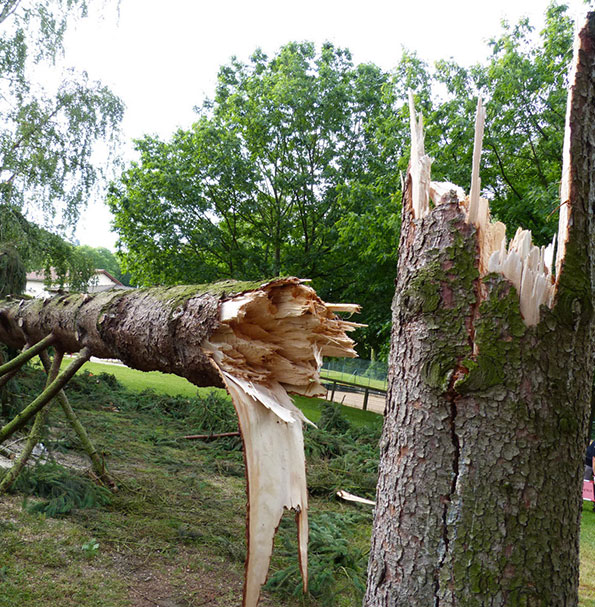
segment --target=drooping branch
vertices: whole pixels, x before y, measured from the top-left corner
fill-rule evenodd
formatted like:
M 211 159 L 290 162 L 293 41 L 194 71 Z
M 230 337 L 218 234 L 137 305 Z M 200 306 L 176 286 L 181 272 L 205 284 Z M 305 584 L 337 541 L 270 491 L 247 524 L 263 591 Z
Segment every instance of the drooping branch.
M 64 390 L 60 390 L 56 395 L 56 399 L 59 403 L 63 411 L 66 418 L 75 432 L 82 446 L 90 460 L 94 474 L 99 479 L 113 490 L 117 488 L 114 482 L 107 473 L 102 459 L 87 433 L 85 428 L 72 408 Z M 45 370 L 49 377 L 51 373 L 51 363 L 47 351 L 40 352 L 40 358 Z

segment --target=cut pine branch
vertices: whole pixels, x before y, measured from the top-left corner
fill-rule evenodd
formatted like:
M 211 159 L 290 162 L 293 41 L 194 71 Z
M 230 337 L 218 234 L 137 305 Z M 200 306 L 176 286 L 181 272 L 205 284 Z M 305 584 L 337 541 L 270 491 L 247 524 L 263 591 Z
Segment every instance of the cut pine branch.
M 0 429 L 0 445 L 13 434 L 21 429 L 27 424 L 29 420 L 45 407 L 50 402 L 75 374 L 89 359 L 91 355 L 87 348 L 83 348 L 79 354 L 64 371 L 60 374 L 45 388 L 43 392 L 9 422 L 5 426 Z
M 0 301 L 0 341 L 16 348 L 40 341 L 51 333 L 57 347 L 67 352 L 85 352 L 87 356 L 119 359 L 130 367 L 146 371 L 157 370 L 185 377 L 198 386 L 227 387 L 238 415 L 246 462 L 248 493 L 248 542 L 244 606 L 255 607 L 267 573 L 275 533 L 284 509 L 293 509 L 297 516 L 300 564 L 306 589 L 307 577 L 307 495 L 302 431 L 303 415 L 290 399 L 288 393 L 316 396 L 326 394 L 318 378 L 323 356 L 355 356 L 353 342 L 346 334 L 358 325 L 338 318 L 335 311 L 354 312 L 357 306 L 324 303 L 312 289 L 296 278 L 283 278 L 264 283 L 219 283 L 214 285 L 143 289 L 133 291 L 100 293 L 94 296 L 71 295 L 25 302 Z M 8 429 L 0 430 L 0 441 L 16 428 L 14 420 Z
M 194 440 L 213 440 L 221 438 L 236 437 L 241 436 L 240 432 L 226 432 L 222 433 L 206 434 L 190 435 L 186 435 L 182 437 L 183 439 Z
M 55 337 L 51 334 L 44 337 L 32 346 L 27 348 L 17 356 L 0 366 L 0 377 L 1 377 L 7 374 L 12 374 L 20 369 L 23 365 L 55 342 Z
M 56 395 L 56 399 L 60 405 L 66 418 L 76 434 L 83 448 L 90 460 L 93 471 L 96 477 L 113 491 L 117 490 L 116 484 L 107 472 L 102 458 L 97 451 L 86 430 L 71 406 L 64 390 L 60 390 Z M 48 355 L 45 351 L 40 353 L 40 357 L 45 370 L 48 375 L 51 373 L 51 363 Z
M 569 96 L 562 193 L 556 259 L 554 263 L 555 242 L 543 249 L 532 244 L 530 232 L 522 230 L 507 244 L 504 224 L 491 221 L 487 199 L 481 197 L 479 173 L 483 112 L 478 104 L 471 193 L 467 198 L 456 185 L 431 183 L 429 159 L 424 160 L 420 119 L 412 108 L 412 153 L 403 196 L 403 215 L 393 315 L 388 394 L 383 433 L 377 497 L 365 607 L 449 606 L 578 605 L 578 542 L 582 469 L 590 408 L 593 371 L 593 299 L 595 256 L 595 190 L 592 183 L 595 164 L 595 13 L 591 13 L 579 36 Z M 430 210 L 429 195 L 436 205 Z

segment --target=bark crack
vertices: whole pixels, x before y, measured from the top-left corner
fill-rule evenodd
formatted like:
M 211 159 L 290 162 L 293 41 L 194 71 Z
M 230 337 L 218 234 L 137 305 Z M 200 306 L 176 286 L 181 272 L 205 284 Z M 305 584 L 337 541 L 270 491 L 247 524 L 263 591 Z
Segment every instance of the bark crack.
M 446 396 L 449 407 L 449 412 L 448 423 L 450 427 L 450 434 L 453 448 L 452 477 L 449 494 L 444 499 L 442 515 L 442 540 L 443 548 L 436 571 L 435 582 L 435 598 L 434 607 L 440 607 L 441 602 L 440 583 L 441 572 L 445 564 L 449 551 L 449 533 L 448 515 L 451 504 L 456 491 L 459 473 L 460 443 L 456 428 L 457 410 L 457 403 L 460 397 L 455 390 L 455 383 L 467 374 L 468 370 L 462 366 L 461 361 L 457 361 L 457 365 L 450 379 Z

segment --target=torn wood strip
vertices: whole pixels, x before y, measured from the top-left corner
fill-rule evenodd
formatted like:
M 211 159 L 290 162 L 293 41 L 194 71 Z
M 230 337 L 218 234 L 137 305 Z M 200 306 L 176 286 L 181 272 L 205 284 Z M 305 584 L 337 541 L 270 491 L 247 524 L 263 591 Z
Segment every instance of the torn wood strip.
M 344 500 L 352 502 L 375 506 L 376 502 L 350 493 L 344 490 L 340 490 L 335 494 L 340 498 Z
M 205 345 L 220 370 L 237 411 L 245 452 L 249 501 L 248 516 L 248 549 L 244 606 L 253 607 L 257 604 L 261 586 L 265 582 L 271 556 L 274 536 L 284 510 L 293 510 L 296 514 L 300 563 L 305 591 L 307 585 L 307 493 L 302 431 L 302 423 L 310 423 L 288 397 L 289 392 L 308 396 L 323 395 L 327 392 L 320 382 L 319 373 L 323 356 L 354 356 L 353 343 L 346 335 L 358 325 L 338 318 L 332 313 L 338 310 L 352 312 L 357 310 L 356 306 L 337 304 L 325 305 L 308 286 L 297 284 L 290 289 L 266 287 L 258 293 L 241 295 L 226 302 L 222 308 L 222 323 Z
M 415 109 L 413 96 L 413 92 L 409 90 L 410 129 L 411 131 L 411 147 L 410 166 L 409 170 L 412 181 L 412 204 L 414 217 L 418 219 L 423 218 L 429 211 L 431 159 L 424 151 L 424 140 L 423 119 L 421 115 L 417 115 Z
M 477 224 L 480 215 L 479 211 L 481 182 L 480 177 L 480 161 L 482 150 L 484 127 L 486 113 L 481 98 L 478 98 L 475 124 L 474 143 L 472 166 L 472 176 L 469 197 L 469 211 L 468 220 L 470 223 Z

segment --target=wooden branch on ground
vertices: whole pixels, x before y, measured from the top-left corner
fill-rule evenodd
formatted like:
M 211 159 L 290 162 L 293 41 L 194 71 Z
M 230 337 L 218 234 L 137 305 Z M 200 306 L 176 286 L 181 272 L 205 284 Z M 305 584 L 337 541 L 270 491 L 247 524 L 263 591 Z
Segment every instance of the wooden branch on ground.
M 16 372 L 27 362 L 35 356 L 53 344 L 56 340 L 54 335 L 50 334 L 37 341 L 33 346 L 27 348 L 18 355 L 0 366 L 0 376 Z M 21 345 L 26 347 L 26 343 Z
M 23 410 L 16 415 L 13 419 L 0 429 L 0 444 L 17 431 L 27 424 L 30 418 L 35 415 L 50 402 L 90 357 L 90 353 L 87 348 L 83 348 L 77 358 L 68 366 L 66 370 L 59 375 L 46 387 L 44 391 Z
M 212 440 L 220 438 L 233 437 L 237 437 L 241 436 L 240 431 L 230 432 L 210 434 L 188 435 L 182 437 L 183 439 L 196 440 Z

